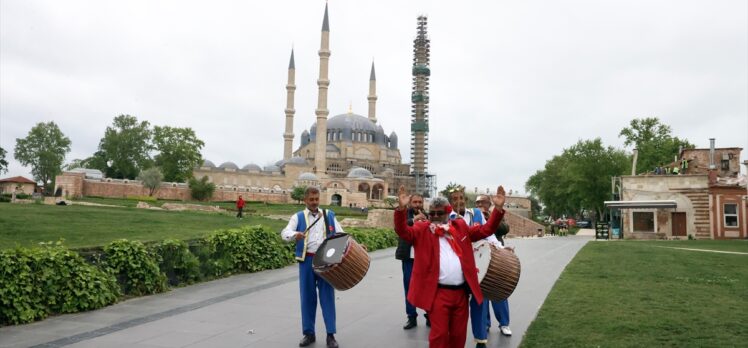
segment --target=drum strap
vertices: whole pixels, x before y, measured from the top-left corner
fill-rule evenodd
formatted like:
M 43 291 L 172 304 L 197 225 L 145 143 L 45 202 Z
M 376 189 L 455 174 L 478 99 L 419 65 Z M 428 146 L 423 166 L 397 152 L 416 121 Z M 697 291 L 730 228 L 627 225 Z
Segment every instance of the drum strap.
M 309 226 L 308 226 L 304 232 L 306 235 L 310 229 L 322 218 L 322 216 L 318 216 L 314 222 Z M 322 214 L 326 213 L 322 210 L 318 211 Z

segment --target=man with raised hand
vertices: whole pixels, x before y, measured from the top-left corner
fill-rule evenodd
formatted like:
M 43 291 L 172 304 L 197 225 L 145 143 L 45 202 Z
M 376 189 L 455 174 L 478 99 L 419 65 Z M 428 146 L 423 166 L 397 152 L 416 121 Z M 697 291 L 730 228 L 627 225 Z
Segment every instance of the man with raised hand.
M 432 200 L 428 216 L 430 221 L 415 222 L 412 227 L 407 224 L 407 207 L 412 198 L 401 185 L 399 192 L 399 206 L 394 213 L 395 232 L 403 239 L 414 246 L 414 262 L 408 299 L 415 306 L 423 309 L 428 313 L 431 324 L 429 338 L 430 348 L 453 348 L 464 347 L 466 336 L 468 313 L 468 293 L 472 293 L 478 303 L 482 303 L 483 297 L 477 278 L 477 271 L 472 250 L 472 242 L 480 240 L 490 235 L 495 231 L 503 217 L 505 211 L 501 208 L 494 209 L 487 223 L 483 225 L 468 226 L 463 219 L 448 220 L 451 209 L 446 198 L 438 197 Z M 504 188 L 499 185 L 494 201 L 497 207 L 503 207 L 505 196 Z

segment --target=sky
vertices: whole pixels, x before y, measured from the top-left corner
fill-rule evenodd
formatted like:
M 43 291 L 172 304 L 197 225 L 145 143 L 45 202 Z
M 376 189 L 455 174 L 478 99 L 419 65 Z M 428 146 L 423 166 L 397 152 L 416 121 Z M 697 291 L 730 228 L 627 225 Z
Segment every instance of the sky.
M 600 137 L 605 145 L 624 148 L 619 133 L 633 118 L 658 117 L 678 136 L 706 149 L 712 136 L 718 147 L 748 147 L 748 3 L 744 0 L 670 0 L 460 1 L 330 0 L 330 117 L 349 111 L 366 116 L 369 72 L 374 60 L 377 80 L 377 118 L 387 134 L 397 132 L 403 161 L 409 162 L 411 70 L 417 16 L 427 15 L 431 50 L 429 171 L 437 175 L 439 189 L 452 181 L 481 191 L 501 185 L 522 195 L 526 180 L 553 157 L 580 140 Z M 265 166 L 282 158 L 287 69 L 291 49 L 295 49 L 296 83 L 294 149 L 299 146 L 300 133 L 315 121 L 320 36 L 325 0 L 225 1 L 102 0 L 79 1 L 1 0 L 0 5 L 0 146 L 8 152 L 9 172 L 3 176 L 30 175 L 30 168 L 21 166 L 12 156 L 16 138 L 23 138 L 36 123 L 54 121 L 73 142 L 65 161 L 91 156 L 115 115 L 128 114 L 156 125 L 191 127 L 206 144 L 201 154 L 218 165 L 224 161 Z

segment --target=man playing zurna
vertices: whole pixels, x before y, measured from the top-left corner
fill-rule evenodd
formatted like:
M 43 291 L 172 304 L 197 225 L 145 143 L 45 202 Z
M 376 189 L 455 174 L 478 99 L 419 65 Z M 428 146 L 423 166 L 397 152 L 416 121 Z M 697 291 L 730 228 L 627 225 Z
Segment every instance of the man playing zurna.
M 308 346 L 316 341 L 315 328 L 317 301 L 317 291 L 319 291 L 319 300 L 327 332 L 327 347 L 332 348 L 339 347 L 334 336 L 336 332 L 336 318 L 334 289 L 328 282 L 313 272 L 312 263 L 314 254 L 325 239 L 332 236 L 337 232 L 344 232 L 336 218 L 333 211 L 319 209 L 319 202 L 320 192 L 318 188 L 309 186 L 306 190 L 304 195 L 305 209 L 292 215 L 288 224 L 281 233 L 282 238 L 287 241 L 296 241 L 295 257 L 299 264 L 299 276 L 303 337 L 299 344 L 300 347 Z
M 432 200 L 429 213 L 429 221 L 415 222 L 412 227 L 407 224 L 407 208 L 411 198 L 401 185 L 399 191 L 399 205 L 394 214 L 395 232 L 404 240 L 412 244 L 414 249 L 414 263 L 408 298 L 409 302 L 428 313 L 431 324 L 429 338 L 430 348 L 451 348 L 464 347 L 466 336 L 468 313 L 468 292 L 472 293 L 478 303 L 483 303 L 483 297 L 478 281 L 472 246 L 472 242 L 480 240 L 492 234 L 497 228 L 504 215 L 503 205 L 505 200 L 505 190 L 500 185 L 493 200 L 496 207 L 485 225 L 468 226 L 463 219 L 448 220 L 451 208 L 445 198 L 439 197 Z

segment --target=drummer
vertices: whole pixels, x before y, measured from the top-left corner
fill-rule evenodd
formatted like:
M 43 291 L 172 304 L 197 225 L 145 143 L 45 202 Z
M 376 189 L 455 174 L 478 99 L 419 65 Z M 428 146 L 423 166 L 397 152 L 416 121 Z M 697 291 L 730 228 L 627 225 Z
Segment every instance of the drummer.
M 508 298 L 499 302 L 494 301 L 490 301 L 490 306 L 487 310 L 487 325 L 490 329 L 490 307 L 493 308 L 494 314 L 499 322 L 499 330 L 502 335 L 507 336 L 511 336 L 512 332 L 509 326 L 510 319 L 509 318 L 509 309 Z M 480 195 L 476 197 L 475 204 L 481 211 L 485 218 L 488 218 L 491 208 L 491 201 L 488 195 Z M 502 225 L 495 233 L 496 238 L 503 246 L 505 245 L 503 237 L 508 232 L 508 228 L 502 228 Z M 512 247 L 506 247 L 507 249 L 514 250 Z
M 313 272 L 312 263 L 313 256 L 324 240 L 338 232 L 344 232 L 333 211 L 329 210 L 319 209 L 320 190 L 311 186 L 306 188 L 304 198 L 306 209 L 302 210 L 291 216 L 288 224 L 281 232 L 282 238 L 287 241 L 296 241 L 295 257 L 299 264 L 299 278 L 301 305 L 302 329 L 303 337 L 299 344 L 302 348 L 316 342 L 315 327 L 317 300 L 317 291 L 319 291 L 319 303 L 321 307 L 327 333 L 326 343 L 328 348 L 336 348 L 338 344 L 334 336 L 336 332 L 336 318 L 334 289 L 328 282 Z
M 451 221 L 459 218 L 463 219 L 468 226 L 485 225 L 486 221 L 480 209 L 476 208 L 467 209 L 466 204 L 466 196 L 462 185 L 452 189 L 447 192 L 449 201 L 454 210 L 449 217 Z M 488 342 L 488 328 L 489 300 L 486 300 L 479 304 L 476 300 L 476 296 L 471 296 L 470 305 L 470 317 L 472 332 L 477 348 L 485 347 Z M 492 234 L 482 240 L 484 240 L 502 249 L 502 246 L 496 237 Z
M 482 303 L 483 297 L 477 278 L 471 241 L 477 241 L 490 235 L 495 231 L 504 215 L 503 208 L 494 209 L 487 223 L 481 226 L 468 226 L 462 219 L 448 220 L 451 209 L 446 198 L 437 197 L 432 200 L 429 213 L 430 222 L 416 222 L 412 227 L 407 225 L 407 213 L 406 208 L 411 198 L 402 185 L 399 190 L 399 206 L 394 212 L 395 231 L 400 237 L 413 245 L 415 257 L 408 299 L 414 305 L 427 311 L 431 324 L 429 342 L 430 348 L 464 348 L 468 315 L 468 291 L 475 296 L 478 303 Z M 500 185 L 493 200 L 497 207 L 502 207 L 505 200 L 505 191 Z

